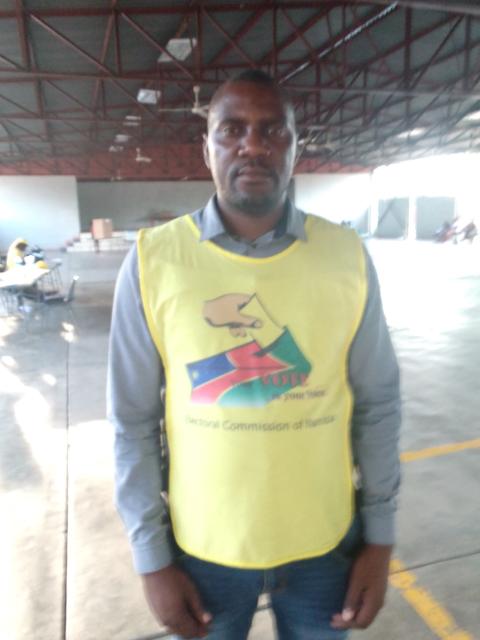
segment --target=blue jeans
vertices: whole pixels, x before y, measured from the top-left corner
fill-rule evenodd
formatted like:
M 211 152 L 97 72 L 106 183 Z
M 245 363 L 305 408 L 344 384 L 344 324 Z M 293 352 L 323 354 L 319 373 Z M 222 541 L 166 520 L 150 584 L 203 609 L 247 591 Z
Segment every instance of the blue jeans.
M 269 570 L 251 570 L 231 568 L 203 561 L 189 555 L 181 555 L 177 563 L 192 579 L 199 590 L 204 606 L 213 616 L 208 640 L 246 640 L 260 593 L 269 593 L 279 640 L 345 640 L 348 633 L 330 628 L 330 621 L 333 614 L 342 611 L 351 562 L 362 542 L 361 528 L 358 516 L 349 531 L 338 547 L 324 556 L 294 562 Z

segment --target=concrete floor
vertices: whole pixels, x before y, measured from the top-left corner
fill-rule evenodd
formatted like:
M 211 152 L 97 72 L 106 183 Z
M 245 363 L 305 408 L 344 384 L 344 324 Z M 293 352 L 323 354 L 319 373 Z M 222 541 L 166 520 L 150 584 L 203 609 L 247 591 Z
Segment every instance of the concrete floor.
M 0 443 L 0 640 L 143 640 L 163 637 L 145 606 L 139 584 L 132 570 L 127 542 L 112 503 L 112 433 L 105 419 L 105 376 L 108 332 L 113 284 L 122 254 L 64 254 L 64 278 L 80 274 L 78 294 L 71 310 L 61 307 L 31 313 L 26 319 L 0 318 L 0 384 L 2 389 Z M 385 308 L 402 368 L 405 416 L 401 451 L 408 452 L 478 439 L 480 359 L 480 246 L 441 246 L 424 243 L 377 241 L 369 245 L 380 275 Z M 480 639 L 478 604 L 480 597 L 480 502 L 478 484 L 479 448 L 472 447 L 459 451 L 404 462 L 404 481 L 399 518 L 398 573 L 393 576 L 387 605 L 370 630 L 352 635 L 355 640 L 429 640 L 434 639 L 465 640 Z M 250 640 L 274 638 L 269 611 L 257 613 Z

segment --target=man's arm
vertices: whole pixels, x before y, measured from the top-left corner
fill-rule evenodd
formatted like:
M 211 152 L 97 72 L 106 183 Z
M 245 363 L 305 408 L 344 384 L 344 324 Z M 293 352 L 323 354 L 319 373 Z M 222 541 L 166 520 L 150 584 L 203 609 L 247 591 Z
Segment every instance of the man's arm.
M 117 280 L 113 306 L 109 354 L 107 390 L 107 412 L 115 431 L 116 504 L 127 531 L 130 540 L 135 568 L 138 573 L 146 573 L 158 570 L 170 564 L 173 558 L 168 517 L 161 495 L 164 489 L 161 470 L 160 441 L 160 421 L 163 415 L 160 391 L 163 381 L 163 367 L 156 348 L 148 331 L 139 290 L 137 256 L 136 248 L 133 248 L 124 261 Z
M 368 285 L 367 301 L 361 324 L 350 350 L 349 375 L 354 397 L 354 408 L 352 420 L 352 441 L 354 461 L 358 465 L 361 483 L 360 498 L 360 508 L 364 529 L 365 542 L 374 544 L 391 545 L 395 540 L 394 523 L 397 497 L 400 481 L 400 468 L 398 447 L 401 413 L 399 370 L 383 311 L 377 274 L 369 255 L 365 251 Z
M 174 563 L 174 552 L 168 513 L 160 493 L 167 490 L 163 480 L 160 440 L 160 421 L 163 416 L 163 408 L 160 398 L 160 390 L 164 380 L 163 367 L 147 326 L 139 289 L 137 252 L 134 247 L 123 262 L 117 281 L 113 306 L 108 369 L 107 400 L 108 416 L 115 428 L 116 504 L 129 535 L 135 570 L 141 575 L 146 598 L 156 619 L 183 637 L 202 637 L 207 634 L 210 617 L 203 607 L 195 585 Z
M 383 603 L 387 585 L 389 561 L 394 541 L 394 523 L 397 495 L 400 482 L 400 470 L 398 448 L 400 416 L 399 371 L 382 308 L 378 279 L 370 257 L 365 250 L 368 286 L 368 295 L 363 317 L 350 351 L 349 366 L 349 376 L 354 396 L 354 409 L 352 419 L 352 441 L 354 461 L 358 466 L 360 474 L 360 499 L 359 508 L 362 519 L 365 545 L 353 563 L 348 591 L 343 612 L 334 616 L 332 625 L 338 628 L 364 628 L 372 622 Z

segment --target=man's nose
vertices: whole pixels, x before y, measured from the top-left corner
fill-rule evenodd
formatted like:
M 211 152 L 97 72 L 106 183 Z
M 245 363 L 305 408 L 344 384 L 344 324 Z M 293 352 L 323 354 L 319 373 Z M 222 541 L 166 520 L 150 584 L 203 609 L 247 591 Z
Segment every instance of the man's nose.
M 252 128 L 246 130 L 241 142 L 239 151 L 239 155 L 245 157 L 254 157 L 270 155 L 271 151 L 269 144 L 262 132 L 257 129 L 252 127 Z

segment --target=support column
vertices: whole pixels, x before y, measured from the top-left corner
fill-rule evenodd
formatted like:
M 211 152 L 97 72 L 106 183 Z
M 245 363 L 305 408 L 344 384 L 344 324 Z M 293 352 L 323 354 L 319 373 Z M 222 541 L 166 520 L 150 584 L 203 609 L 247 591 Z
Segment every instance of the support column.
M 370 236 L 374 235 L 376 231 L 378 226 L 379 212 L 379 202 L 378 191 L 376 188 L 376 182 L 373 172 L 370 175 L 370 191 L 371 195 L 370 200 L 370 208 L 368 222 L 368 231 Z
M 417 204 L 417 198 L 416 194 L 409 194 L 408 218 L 406 234 L 406 239 L 411 240 L 416 240 L 417 235 L 416 230 Z

